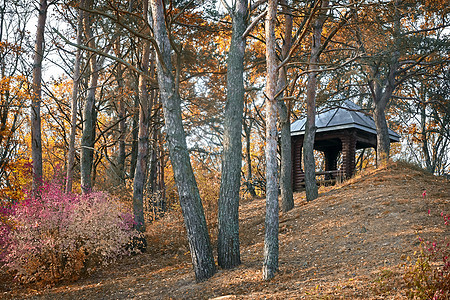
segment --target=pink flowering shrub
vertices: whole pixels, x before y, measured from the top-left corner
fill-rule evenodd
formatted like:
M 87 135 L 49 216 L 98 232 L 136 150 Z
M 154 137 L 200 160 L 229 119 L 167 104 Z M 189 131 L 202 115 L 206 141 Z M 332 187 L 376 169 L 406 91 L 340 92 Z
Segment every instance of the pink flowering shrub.
M 9 217 L 11 214 L 13 210 L 12 209 L 12 205 L 9 203 L 1 203 L 0 210 L 0 262 L 3 260 L 7 252 L 6 250 L 10 242 L 9 235 L 14 226 L 13 222 L 11 221 Z
M 419 237 L 421 248 L 416 262 L 407 266 L 406 272 L 404 277 L 409 288 L 408 297 L 412 299 L 426 299 L 439 300 L 450 299 L 450 240 L 446 238 L 440 241 L 425 241 Z M 441 214 L 444 220 L 444 225 L 447 226 L 450 221 L 450 215 Z
M 133 219 L 131 215 L 123 212 L 123 208 L 117 200 L 109 198 L 106 193 L 96 192 L 84 195 L 67 194 L 63 192 L 63 186 L 57 183 L 51 183 L 43 186 L 38 197 L 29 196 L 23 201 L 16 204 L 10 213 L 8 221 L 16 226 L 2 237 L 5 241 L 6 249 L 2 259 L 8 269 L 16 274 L 16 278 L 23 282 L 55 282 L 62 279 L 77 279 L 83 272 L 87 272 L 98 266 L 112 261 L 120 255 L 127 254 L 125 246 L 136 236 L 133 226 Z

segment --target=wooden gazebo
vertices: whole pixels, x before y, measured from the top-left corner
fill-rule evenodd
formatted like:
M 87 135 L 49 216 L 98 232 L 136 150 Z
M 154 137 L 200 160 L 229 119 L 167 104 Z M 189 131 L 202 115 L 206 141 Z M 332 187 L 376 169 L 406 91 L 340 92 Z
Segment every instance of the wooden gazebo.
M 361 107 L 348 100 L 342 103 L 339 107 L 325 109 L 320 113 L 316 115 L 316 125 L 317 129 L 315 137 L 314 149 L 324 153 L 325 163 L 325 170 L 324 174 L 330 177 L 340 176 L 349 177 L 353 175 L 355 168 L 355 154 L 357 149 L 374 147 L 376 151 L 377 137 L 375 123 L 371 117 L 363 113 Z M 304 185 L 304 175 L 302 167 L 302 148 L 305 131 L 306 117 L 297 120 L 291 124 L 292 159 L 293 159 L 293 189 L 297 190 Z M 389 129 L 390 142 L 398 142 L 400 137 L 397 133 Z M 339 169 L 337 165 L 340 152 L 342 155 L 342 163 Z

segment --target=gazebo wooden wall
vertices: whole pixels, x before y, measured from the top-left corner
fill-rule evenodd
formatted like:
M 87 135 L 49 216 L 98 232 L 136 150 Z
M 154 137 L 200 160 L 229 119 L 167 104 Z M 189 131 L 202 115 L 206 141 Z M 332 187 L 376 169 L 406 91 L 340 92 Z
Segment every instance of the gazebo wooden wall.
M 341 170 L 346 178 L 351 177 L 353 175 L 355 168 L 355 159 L 356 149 L 372 147 L 376 147 L 376 136 L 372 134 L 360 130 L 354 129 L 337 130 L 332 132 L 320 132 L 316 134 L 314 149 L 323 152 L 325 157 L 325 171 Z M 292 177 L 294 190 L 299 190 L 302 184 L 304 178 L 302 166 L 302 159 L 303 135 L 295 135 L 291 137 L 292 145 L 292 150 L 293 172 Z M 342 162 L 341 166 L 336 165 L 340 151 L 342 154 Z
M 294 190 L 298 190 L 303 180 L 302 173 L 303 173 L 302 164 L 302 152 L 303 136 L 293 136 L 291 141 L 292 160 L 292 173 L 293 188 Z

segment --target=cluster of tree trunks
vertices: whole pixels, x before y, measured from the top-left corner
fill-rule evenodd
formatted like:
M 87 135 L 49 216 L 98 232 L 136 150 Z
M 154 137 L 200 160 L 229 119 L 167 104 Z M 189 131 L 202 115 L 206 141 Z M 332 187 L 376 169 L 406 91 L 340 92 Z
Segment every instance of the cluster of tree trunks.
M 148 191 L 156 190 L 156 181 L 163 182 L 162 169 L 158 170 L 157 148 L 162 148 L 162 135 L 156 128 L 155 105 L 159 100 L 162 106 L 167 144 L 187 233 L 193 265 L 197 281 L 208 279 L 216 272 L 212 248 L 200 195 L 190 160 L 183 124 L 180 93 L 180 62 L 179 51 L 173 38 L 163 0 L 152 0 L 139 3 L 130 1 L 127 13 L 134 16 L 138 31 L 119 18 L 97 10 L 95 0 L 83 0 L 77 6 L 78 16 L 76 26 L 76 54 L 73 69 L 73 83 L 70 120 L 71 126 L 68 147 L 66 192 L 72 191 L 76 154 L 75 146 L 77 125 L 77 111 L 83 59 L 81 49 L 89 52 L 85 68 L 88 72 L 87 91 L 83 105 L 80 159 L 81 192 L 89 193 L 94 185 L 97 130 L 97 97 L 100 73 L 106 57 L 118 63 L 115 72 L 119 92 L 123 94 L 125 82 L 124 73 L 127 68 L 136 76 L 132 136 L 132 148 L 128 176 L 126 168 L 126 120 L 128 114 L 124 99 L 118 99 L 118 152 L 115 171 L 122 185 L 127 177 L 133 179 L 133 208 L 136 230 L 145 232 L 144 205 L 145 189 L 148 181 Z M 278 270 L 278 186 L 281 191 L 281 208 L 285 212 L 293 208 L 293 186 L 299 182 L 295 175 L 301 165 L 300 157 L 304 158 L 306 194 L 307 201 L 314 200 L 318 195 L 315 173 L 314 144 L 317 129 L 315 123 L 318 76 L 322 71 L 320 57 L 336 33 L 357 9 L 352 9 L 328 36 L 324 37 L 324 26 L 329 18 L 330 4 L 328 0 L 315 1 L 308 6 L 309 11 L 297 33 L 293 35 L 293 12 L 287 0 L 268 0 L 266 8 L 248 25 L 252 11 L 265 2 L 250 3 L 246 0 L 235 0 L 231 8 L 226 0 L 222 2 L 231 16 L 232 29 L 227 62 L 227 96 L 225 109 L 218 220 L 219 229 L 217 247 L 219 266 L 226 269 L 235 267 L 241 263 L 239 236 L 239 204 L 241 181 L 242 149 L 241 135 L 244 127 L 248 170 L 247 177 L 248 189 L 253 196 L 250 142 L 252 123 L 243 120 L 245 92 L 244 84 L 246 37 L 265 15 L 265 55 L 266 61 L 265 110 L 266 214 L 263 276 L 266 280 L 272 278 Z M 405 74 L 411 67 L 403 68 L 400 60 L 402 4 L 401 0 L 394 0 L 392 4 L 393 12 L 392 31 L 394 47 L 384 75 L 380 63 L 369 60 L 367 64 L 367 84 L 374 107 L 373 116 L 377 129 L 377 160 L 380 165 L 387 162 L 390 145 L 386 116 L 386 109 L 397 87 L 412 74 Z M 285 98 L 288 82 L 288 62 L 299 47 L 307 33 L 311 31 L 311 44 L 307 62 L 306 107 L 307 119 L 302 151 L 292 153 L 290 130 L 291 106 Z M 40 0 L 33 67 L 33 76 L 31 104 L 31 141 L 33 172 L 33 190 L 37 190 L 43 177 L 40 112 L 41 100 L 42 65 L 44 54 L 44 32 L 48 7 L 47 0 Z M 93 27 L 98 15 L 106 17 L 117 25 L 117 32 L 101 51 Z M 121 58 L 119 31 L 124 29 L 135 38 L 139 46 L 138 59 L 131 63 Z M 349 175 L 354 169 L 355 137 L 350 135 L 342 139 L 345 171 Z M 276 39 L 277 9 L 280 4 L 284 21 L 283 43 L 280 52 Z M 326 153 L 327 168 L 336 167 L 337 150 Z M 356 42 L 365 56 L 370 57 L 360 33 Z M 278 140 L 280 136 L 281 172 L 278 178 Z M 423 150 L 427 159 L 427 167 L 432 170 L 428 148 L 424 145 Z M 172 64 L 173 52 L 177 53 L 175 69 Z M 115 58 L 107 53 L 115 46 Z M 425 124 L 425 104 L 421 116 Z M 413 67 L 420 64 L 419 60 L 409 64 Z M 302 149 L 295 144 L 295 149 Z
M 159 49 L 159 54 L 157 58 L 158 80 L 163 108 L 166 132 L 170 158 L 174 173 L 178 191 L 180 204 L 182 209 L 188 237 L 193 266 L 197 281 L 202 281 L 209 278 L 215 273 L 216 269 L 212 253 L 212 248 L 209 236 L 200 196 L 190 161 L 181 114 L 181 102 L 172 72 L 172 66 L 171 47 L 165 23 L 163 4 L 162 0 L 151 0 L 154 36 Z

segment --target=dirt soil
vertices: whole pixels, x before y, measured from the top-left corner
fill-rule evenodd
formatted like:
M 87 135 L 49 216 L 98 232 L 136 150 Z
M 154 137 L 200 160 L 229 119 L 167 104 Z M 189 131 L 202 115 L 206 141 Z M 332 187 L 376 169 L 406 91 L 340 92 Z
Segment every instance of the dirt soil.
M 318 200 L 306 203 L 304 193 L 295 193 L 295 208 L 289 212 L 280 214 L 280 235 L 279 272 L 275 278 L 269 281 L 262 281 L 265 200 L 261 199 L 243 200 L 240 209 L 241 247 L 242 264 L 233 270 L 219 270 L 215 276 L 206 282 L 196 283 L 194 277 L 184 230 L 180 214 L 173 214 L 149 226 L 147 234 L 150 249 L 147 253 L 124 258 L 74 283 L 68 283 L 50 287 L 39 287 L 35 286 L 19 287 L 10 283 L 0 283 L 0 297 L 7 299 L 13 298 L 46 299 L 303 299 L 406 299 L 406 288 L 402 275 L 407 256 L 414 257 L 414 252 L 419 249 L 418 235 L 426 240 L 435 240 L 449 235 L 450 228 L 444 226 L 440 212 L 450 213 L 450 182 L 401 163 L 394 163 L 383 169 L 365 171 L 348 181 L 333 187 L 321 187 Z M 216 226 L 212 226 L 211 233 L 214 244 L 218 233 Z

